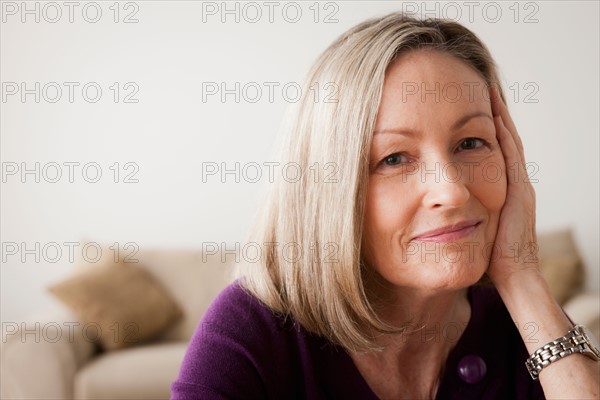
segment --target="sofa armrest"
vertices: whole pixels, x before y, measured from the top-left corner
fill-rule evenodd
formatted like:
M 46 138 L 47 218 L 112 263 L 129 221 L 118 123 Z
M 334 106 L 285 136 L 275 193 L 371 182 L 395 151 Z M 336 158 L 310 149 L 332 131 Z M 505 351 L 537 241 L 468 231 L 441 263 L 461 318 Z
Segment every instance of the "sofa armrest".
M 565 303 L 563 307 L 564 310 L 575 323 L 581 324 L 589 328 L 596 338 L 600 338 L 600 293 L 596 292 L 587 291 L 576 295 Z
M 96 348 L 90 337 L 97 334 L 92 333 L 92 329 L 79 322 L 74 316 L 65 312 L 57 312 L 18 322 L 2 322 L 2 340 L 0 347 L 2 389 L 1 387 L 0 399 L 68 399 L 73 397 L 73 389 L 74 377 L 78 369 L 93 356 Z

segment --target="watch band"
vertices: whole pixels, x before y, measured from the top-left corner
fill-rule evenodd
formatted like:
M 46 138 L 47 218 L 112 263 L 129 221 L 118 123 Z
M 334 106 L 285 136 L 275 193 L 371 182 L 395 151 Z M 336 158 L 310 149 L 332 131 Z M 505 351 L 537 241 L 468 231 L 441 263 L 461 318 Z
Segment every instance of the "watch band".
M 532 378 L 536 380 L 541 370 L 549 364 L 569 355 L 576 353 L 582 353 L 586 352 L 587 341 L 577 328 L 579 326 L 574 326 L 566 335 L 548 343 L 534 352 L 525 362 L 527 368 Z

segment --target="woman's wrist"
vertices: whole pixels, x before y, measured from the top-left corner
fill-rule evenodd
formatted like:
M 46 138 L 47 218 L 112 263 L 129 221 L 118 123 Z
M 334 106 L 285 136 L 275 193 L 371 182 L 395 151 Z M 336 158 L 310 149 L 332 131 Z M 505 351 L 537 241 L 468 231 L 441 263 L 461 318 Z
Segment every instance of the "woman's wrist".
M 513 274 L 502 282 L 494 282 L 500 295 L 519 331 L 529 352 L 532 353 L 540 347 L 564 335 L 574 326 L 553 297 L 548 284 L 537 269 L 527 269 Z

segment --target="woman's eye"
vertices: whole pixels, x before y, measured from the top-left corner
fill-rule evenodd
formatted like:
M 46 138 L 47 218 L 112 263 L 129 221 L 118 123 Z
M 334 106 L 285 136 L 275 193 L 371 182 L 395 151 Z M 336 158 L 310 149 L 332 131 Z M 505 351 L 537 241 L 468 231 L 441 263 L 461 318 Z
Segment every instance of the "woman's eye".
M 464 140 L 463 141 L 459 147 L 463 150 L 469 150 L 477 148 L 485 144 L 485 143 L 482 139 L 474 138 L 468 138 Z
M 388 166 L 392 166 L 400 164 L 403 162 L 406 162 L 406 158 L 403 154 L 399 153 L 395 153 L 388 156 L 382 160 L 382 163 Z

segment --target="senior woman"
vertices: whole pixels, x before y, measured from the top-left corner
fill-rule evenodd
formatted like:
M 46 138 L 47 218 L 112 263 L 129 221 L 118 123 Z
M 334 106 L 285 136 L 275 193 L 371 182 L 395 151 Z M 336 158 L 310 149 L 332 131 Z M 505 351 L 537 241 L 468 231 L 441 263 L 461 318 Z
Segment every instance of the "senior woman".
M 238 265 L 238 278 L 218 295 L 201 321 L 189 345 L 178 379 L 172 385 L 172 399 L 277 399 L 286 398 L 395 399 L 454 398 L 467 399 L 598 398 L 598 363 L 594 345 L 580 326 L 576 327 L 553 299 L 539 271 L 535 251 L 535 193 L 526 176 L 523 146 L 504 101 L 496 68 L 488 49 L 471 31 L 454 22 L 434 19 L 420 20 L 396 13 L 359 24 L 342 35 L 321 54 L 310 72 L 302 98 L 291 116 L 281 162 L 298 164 L 303 173 L 299 179 L 281 179 L 274 184 L 250 240 L 265 247 L 261 258 Z M 333 83 L 335 101 L 317 101 L 308 87 Z M 547 342 L 549 351 L 535 352 Z

